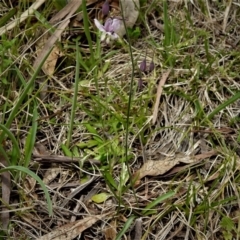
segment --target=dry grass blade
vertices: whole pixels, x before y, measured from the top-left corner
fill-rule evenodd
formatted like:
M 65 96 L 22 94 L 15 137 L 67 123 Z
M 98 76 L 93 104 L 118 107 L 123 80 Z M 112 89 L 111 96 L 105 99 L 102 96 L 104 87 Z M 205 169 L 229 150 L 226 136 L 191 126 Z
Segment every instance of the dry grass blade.
M 91 183 L 95 181 L 97 181 L 95 180 L 99 178 L 95 176 L 93 176 L 90 180 L 84 183 L 79 186 L 71 193 L 70 194 L 63 202 L 61 205 L 62 208 L 66 206 L 69 201 L 76 195 L 84 189 Z
M 162 92 L 163 87 L 171 71 L 172 70 L 168 70 L 167 72 L 163 74 L 162 79 L 160 81 L 158 86 L 156 100 L 154 106 L 153 115 L 152 124 L 156 124 L 155 123 L 157 119 L 158 114 L 158 110 L 160 99 Z
M 52 24 L 54 24 L 62 20 L 72 9 L 76 7 L 76 1 L 74 0 L 71 1 L 62 9 L 55 15 L 53 16 L 49 22 Z M 96 0 L 91 0 L 87 2 L 87 6 L 92 4 L 98 1 Z M 82 2 L 83 1 L 77 1 L 78 2 L 77 4 L 78 8 L 76 9 L 78 9 Z
M 48 40 L 43 48 L 41 53 L 35 61 L 33 65 L 33 68 L 36 69 L 38 69 L 37 68 L 44 58 L 44 57 L 46 54 L 53 46 L 57 40 L 58 40 L 62 33 L 68 25 L 70 21 L 70 17 L 75 13 L 80 6 L 81 5 L 81 1 L 79 1 L 78 4 L 74 5 L 74 6 L 70 11 L 66 17 L 66 19 L 59 25 L 57 29 L 54 33 Z
M 14 20 L 7 25 L 2 27 L 1 29 L 0 27 L 0 36 L 7 32 L 8 31 L 12 29 L 20 23 L 27 19 L 27 17 L 33 14 L 35 10 L 36 10 L 47 0 L 39 0 L 35 2 L 34 2 L 31 7 L 24 12 L 20 17 L 21 18 L 18 18 Z
M 226 6 L 224 17 L 223 24 L 222 30 L 223 28 L 223 32 L 225 32 L 226 29 L 229 16 L 230 8 L 231 10 L 232 0 L 229 0 L 227 4 L 227 8 Z
M 76 237 L 85 230 L 90 227 L 98 221 L 102 219 L 108 214 L 104 214 L 106 215 L 100 215 L 87 217 L 81 220 L 79 220 L 75 222 L 69 223 L 60 227 L 53 231 L 37 239 L 38 240 L 70 240 L 75 238 Z
M 9 205 L 10 196 L 11 188 L 11 181 L 10 174 L 9 172 L 5 172 L 1 174 L 2 184 L 1 183 L 2 193 L 2 199 L 3 205 L 5 205 Z M 2 208 L 1 216 L 2 228 L 2 229 L 6 230 L 8 226 L 9 222 L 9 215 L 8 208 L 4 206 Z M 3 156 L 0 153 L 0 163 L 2 163 L 5 167 L 7 163 Z

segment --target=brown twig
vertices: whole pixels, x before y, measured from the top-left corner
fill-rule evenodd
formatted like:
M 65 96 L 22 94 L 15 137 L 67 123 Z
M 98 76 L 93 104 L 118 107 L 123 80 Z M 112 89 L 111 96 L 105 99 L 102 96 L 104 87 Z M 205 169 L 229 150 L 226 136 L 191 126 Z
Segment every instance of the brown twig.
M 78 163 L 82 161 L 83 161 L 83 160 L 77 157 L 69 157 L 57 155 L 43 155 L 33 154 L 34 161 L 45 163 L 47 162 L 48 163 Z M 83 162 L 88 162 L 92 164 L 99 165 L 100 165 L 100 161 L 92 159 L 87 159 Z
M 160 99 L 162 92 L 163 87 L 171 71 L 172 70 L 169 70 L 165 73 L 164 73 L 160 81 L 158 86 L 156 99 L 154 107 L 153 114 L 152 124 L 156 124 L 155 123 L 157 119 L 158 114 L 158 110 Z

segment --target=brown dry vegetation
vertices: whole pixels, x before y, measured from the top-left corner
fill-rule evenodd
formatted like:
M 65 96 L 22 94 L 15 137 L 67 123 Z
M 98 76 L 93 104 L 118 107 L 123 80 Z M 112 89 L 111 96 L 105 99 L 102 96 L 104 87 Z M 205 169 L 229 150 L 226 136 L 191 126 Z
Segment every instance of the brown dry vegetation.
M 116 239 L 119 233 L 119 239 L 154 239 L 158 240 L 173 239 L 240 239 L 239 213 L 240 201 L 239 197 L 240 141 L 239 125 L 240 103 L 238 99 L 240 84 L 239 80 L 240 58 L 239 44 L 240 22 L 240 4 L 239 0 L 219 1 L 189 1 L 177 0 L 167 1 L 167 11 L 164 17 L 164 4 L 162 0 L 142 0 L 140 14 L 134 30 L 139 27 L 141 34 L 134 37 L 133 30 L 129 32 L 131 43 L 127 37 L 120 43 L 116 43 L 111 46 L 100 46 L 95 28 L 91 23 L 103 1 L 88 6 L 90 35 L 92 40 L 92 48 L 90 50 L 82 19 L 73 18 L 69 27 L 64 31 L 55 51 L 57 59 L 53 74 L 39 73 L 35 85 L 29 90 L 9 128 L 18 142 L 21 154 L 15 165 L 27 167 L 39 176 L 47 187 L 51 197 L 53 214 L 49 216 L 48 207 L 43 190 L 34 178 L 15 171 L 11 172 L 11 192 L 9 202 L 5 202 L 2 195 L 2 221 L 7 221 L 3 213 L 11 211 L 7 230 L 1 233 L 5 239 Z M 18 101 L 27 82 L 32 75 L 32 66 L 39 53 L 39 39 L 45 41 L 42 36 L 50 26 L 34 14 L 1 37 L 0 44 L 2 51 L 0 114 L 1 124 L 5 124 L 12 110 Z M 18 7 L 18 12 L 13 19 L 29 7 L 28 1 L 5 1 L 0 2 L 0 13 L 3 17 L 12 7 Z M 152 121 L 158 85 L 164 73 L 171 71 L 165 82 L 158 106 L 156 123 Z M 37 10 L 47 21 L 58 12 L 50 0 Z M 146 53 L 147 65 L 153 60 L 155 64 L 154 72 L 140 73 L 138 67 Z M 12 139 L 5 137 L 1 144 L 8 154 L 13 146 Z M 57 235 L 64 231 L 62 238 L 45 235 L 51 233 Z M 8 165 L 1 154 L 1 167 Z M 226 101 L 236 96 L 230 105 Z M 30 163 L 25 162 L 30 151 Z M 3 193 L 4 176 L 0 184 Z M 143 82 L 139 90 L 140 75 Z M 78 99 L 74 108 L 74 95 Z M 227 105 L 218 110 L 223 102 Z M 79 80 L 77 91 L 75 82 Z M 129 106 L 129 93 L 131 102 Z

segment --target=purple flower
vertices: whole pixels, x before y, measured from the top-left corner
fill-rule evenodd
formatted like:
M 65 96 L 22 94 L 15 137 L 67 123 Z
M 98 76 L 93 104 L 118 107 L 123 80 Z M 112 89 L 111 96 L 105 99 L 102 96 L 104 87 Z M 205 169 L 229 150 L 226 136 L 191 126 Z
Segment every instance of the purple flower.
M 96 26 L 101 32 L 102 33 L 101 37 L 101 41 L 102 41 L 106 40 L 107 44 L 111 41 L 109 40 L 114 40 L 119 38 L 119 36 L 116 32 L 122 27 L 122 21 L 120 19 L 112 18 L 108 18 L 103 26 L 97 19 L 94 19 L 94 22 Z
M 104 16 L 107 16 L 110 10 L 110 7 L 109 2 L 110 1 L 106 0 L 103 5 L 102 8 L 102 12 Z

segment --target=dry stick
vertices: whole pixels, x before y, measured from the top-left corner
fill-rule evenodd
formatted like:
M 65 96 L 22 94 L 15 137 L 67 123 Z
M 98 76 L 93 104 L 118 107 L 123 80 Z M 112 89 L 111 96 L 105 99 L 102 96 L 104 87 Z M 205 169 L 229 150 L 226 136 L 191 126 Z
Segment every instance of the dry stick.
M 46 0 L 37 0 L 39 1 L 35 1 L 30 7 L 30 8 L 25 11 L 20 17 L 21 18 L 18 18 L 14 20 L 8 24 L 0 28 L 0 36 L 7 32 L 8 31 L 12 29 L 17 25 L 25 20 L 26 20 L 26 18 L 30 16 L 30 15 L 34 13 L 34 11 L 38 9 Z
M 172 70 L 169 70 L 165 73 L 164 73 L 160 81 L 158 86 L 156 99 L 153 112 L 152 124 L 156 124 L 155 123 L 157 119 L 158 114 L 158 110 L 160 99 L 162 93 L 163 87 L 171 71 Z
M 69 13 L 72 8 L 74 8 L 76 4 L 76 0 L 73 0 L 70 2 L 61 10 L 55 15 L 53 16 L 49 22 L 49 23 L 54 24 L 61 20 Z M 92 4 L 97 2 L 99 0 L 88 0 L 87 2 L 87 6 L 88 6 Z M 83 1 L 79 1 L 80 3 L 79 8 L 80 6 L 82 2 Z
M 96 176 L 93 176 L 90 180 L 84 183 L 77 187 L 74 191 L 70 193 L 66 199 L 64 200 L 60 206 L 60 207 L 64 208 L 73 197 L 74 197 L 80 192 L 84 189 L 90 184 L 97 180 L 98 179 L 100 178 Z
M 10 196 L 11 190 L 11 177 L 9 172 L 4 172 L 1 174 L 2 190 L 2 202 L 1 217 L 1 221 L 0 226 L 1 226 L 3 230 L 7 230 L 9 222 L 10 216 L 8 209 L 9 210 L 6 206 L 3 205 L 9 205 Z M 0 154 L 0 163 L 1 163 L 5 166 L 7 166 L 7 162 L 2 154 Z
M 3 204 L 1 215 L 2 229 L 7 230 L 9 222 L 10 216 L 8 210 L 8 208 L 3 205 L 6 205 L 4 204 L 9 205 L 10 196 L 11 188 L 11 183 L 10 174 L 9 172 L 5 172 L 1 174 L 2 186 L 2 200 Z
M 137 220 L 136 218 L 135 225 L 135 233 L 134 240 L 141 240 L 142 238 L 142 218 L 138 218 Z
M 80 158 L 76 157 L 69 157 L 58 155 L 47 155 L 37 154 L 33 154 L 34 161 L 36 161 L 42 163 L 42 162 L 46 163 L 78 163 L 82 161 Z M 83 161 L 86 162 L 88 162 L 92 164 L 100 165 L 100 161 L 92 159 L 87 159 Z

